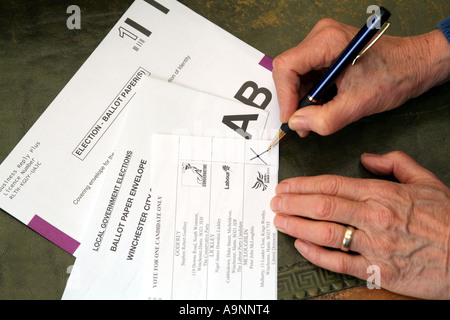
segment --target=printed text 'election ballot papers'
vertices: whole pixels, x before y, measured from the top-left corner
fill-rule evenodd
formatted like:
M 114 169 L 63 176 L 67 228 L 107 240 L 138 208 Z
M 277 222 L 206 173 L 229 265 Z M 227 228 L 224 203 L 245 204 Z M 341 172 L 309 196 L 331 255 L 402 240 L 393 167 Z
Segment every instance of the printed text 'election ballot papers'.
M 240 133 L 230 130 L 227 124 L 223 123 L 224 116 L 250 116 L 256 120 L 241 125 L 251 138 L 258 139 L 268 116 L 266 111 L 243 105 L 236 101 L 229 100 L 149 77 L 143 80 L 141 89 L 130 104 L 128 115 L 114 154 L 114 160 L 110 165 L 110 170 L 106 173 L 102 189 L 99 194 L 88 224 L 76 261 L 64 293 L 63 299 L 137 299 L 141 297 L 143 272 L 149 272 L 141 265 L 148 254 L 147 239 L 153 236 L 154 221 L 150 219 L 150 207 L 155 204 L 150 182 L 150 174 L 152 170 L 161 171 L 158 167 L 152 166 L 151 158 L 152 150 L 152 134 L 157 133 L 192 135 L 194 134 L 234 138 L 238 140 L 245 140 Z M 160 150 L 162 157 L 166 156 L 165 150 Z
M 146 283 L 150 283 L 147 294 L 149 298 L 160 299 L 277 299 L 277 232 L 272 222 L 274 215 L 270 208 L 270 201 L 274 194 L 278 180 L 278 150 L 267 151 L 268 140 L 252 140 L 166 135 L 155 135 L 152 150 L 152 179 L 153 203 L 150 217 L 153 237 L 150 241 Z
M 103 179 L 110 166 L 116 143 L 129 104 L 133 100 L 141 82 L 147 75 L 239 102 L 242 106 L 246 105 L 270 112 L 263 129 L 278 130 L 280 124 L 278 106 L 271 74 L 271 60 L 263 54 L 205 19 L 175 0 L 136 0 L 119 20 L 83 65 L 5 160 L 0 167 L 0 207 L 62 248 L 75 256 Z M 237 131 L 239 121 L 255 119 L 223 118 L 230 131 Z M 163 110 L 161 116 L 174 110 Z

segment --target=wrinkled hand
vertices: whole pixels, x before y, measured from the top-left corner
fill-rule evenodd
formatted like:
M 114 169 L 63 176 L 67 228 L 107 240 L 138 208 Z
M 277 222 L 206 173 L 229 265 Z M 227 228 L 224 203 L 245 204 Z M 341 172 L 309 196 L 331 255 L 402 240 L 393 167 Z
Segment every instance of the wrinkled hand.
M 430 88 L 447 80 L 450 73 L 450 47 L 442 32 L 436 30 L 424 35 L 412 37 L 393 37 L 385 35 L 358 60 L 355 66 L 349 66 L 336 82 L 338 93 L 331 101 L 321 106 L 309 106 L 296 111 L 299 101 L 318 78 L 317 73 L 329 67 L 359 30 L 331 19 L 322 19 L 299 45 L 283 53 L 274 59 L 273 77 L 277 90 L 281 122 L 286 123 L 303 138 L 312 130 L 322 136 L 332 134 L 350 123 L 366 116 L 395 108 L 408 100 L 421 94 Z
M 363 154 L 361 158 L 362 164 L 371 172 L 381 175 L 394 175 L 400 183 L 371 179 L 359 179 L 328 175 L 294 178 L 283 181 L 277 187 L 277 196 L 272 199 L 271 206 L 276 215 L 274 222 L 279 231 L 297 238 L 294 245 L 300 253 L 312 263 L 335 272 L 349 274 L 362 279 L 368 279 L 367 268 L 372 265 L 379 266 L 381 286 L 393 292 L 421 298 L 442 299 L 450 299 L 450 190 L 433 174 L 419 165 L 411 158 L 402 152 L 393 152 L 383 155 Z M 340 248 L 346 228 L 345 224 L 355 227 L 350 249 L 354 254 L 328 248 Z

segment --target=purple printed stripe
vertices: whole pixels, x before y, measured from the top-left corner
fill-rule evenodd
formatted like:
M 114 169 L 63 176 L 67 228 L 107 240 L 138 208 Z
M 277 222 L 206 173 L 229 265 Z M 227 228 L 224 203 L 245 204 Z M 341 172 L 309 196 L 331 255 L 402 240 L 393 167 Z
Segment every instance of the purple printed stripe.
M 260 60 L 259 65 L 260 65 L 272 72 L 273 68 L 273 64 L 272 66 L 273 59 L 270 57 L 266 55 Z
M 77 248 L 79 247 L 80 243 L 74 239 L 58 229 L 37 215 L 35 215 L 28 224 L 28 228 L 29 227 L 46 238 L 60 247 L 66 251 L 73 255 Z

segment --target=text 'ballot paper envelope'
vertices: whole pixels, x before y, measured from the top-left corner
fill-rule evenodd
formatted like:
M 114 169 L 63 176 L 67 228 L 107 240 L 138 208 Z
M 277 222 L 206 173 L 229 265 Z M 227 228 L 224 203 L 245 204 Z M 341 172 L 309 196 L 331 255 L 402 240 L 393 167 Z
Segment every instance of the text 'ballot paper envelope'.
M 119 20 L 101 43 L 2 164 L 0 168 L 0 207 L 70 253 L 76 255 L 86 224 L 104 177 L 109 167 L 123 119 L 129 104 L 133 100 L 142 79 L 147 75 L 236 101 L 254 108 L 269 111 L 269 117 L 263 129 L 277 130 L 279 126 L 279 114 L 271 72 L 271 59 L 174 0 L 136 0 Z M 229 117 L 223 119 L 230 130 L 238 130 L 238 121 L 255 121 L 252 117 L 242 119 Z
M 248 135 L 258 139 L 268 116 L 266 111 L 243 105 L 238 102 L 197 91 L 150 77 L 146 77 L 142 82 L 142 86 L 129 107 L 128 114 L 111 163 L 88 223 L 81 247 L 78 252 L 76 261 L 64 293 L 63 299 L 138 299 L 143 297 L 142 293 L 145 275 L 151 271 L 142 265 L 149 254 L 148 242 L 153 243 L 155 223 L 151 218 L 150 208 L 156 205 L 150 180 L 151 170 L 161 174 L 161 168 L 152 165 L 152 135 L 158 133 L 191 135 L 196 134 L 233 138 L 239 141 L 245 140 L 239 133 L 229 129 L 228 125 L 223 123 L 223 117 L 227 115 L 239 116 L 250 115 L 255 119 L 244 126 Z M 168 149 L 158 150 L 163 158 L 169 156 Z M 230 150 L 230 152 L 239 152 L 243 150 Z M 160 254 L 166 254 L 164 249 Z
M 154 225 L 154 236 L 149 247 L 149 269 L 147 282 L 151 283 L 148 293 L 149 298 L 176 299 L 276 299 L 277 277 L 277 232 L 273 224 L 273 213 L 270 208 L 270 200 L 274 195 L 278 177 L 278 149 L 266 151 L 270 141 L 165 135 L 155 135 L 152 150 L 152 180 L 153 203 L 150 218 Z

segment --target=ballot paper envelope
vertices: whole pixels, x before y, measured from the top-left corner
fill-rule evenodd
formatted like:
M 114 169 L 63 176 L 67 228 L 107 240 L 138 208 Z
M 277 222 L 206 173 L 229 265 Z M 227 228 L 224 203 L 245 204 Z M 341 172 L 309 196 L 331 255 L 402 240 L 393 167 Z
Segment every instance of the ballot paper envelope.
M 141 88 L 132 102 L 111 164 L 93 211 L 62 299 L 276 299 L 277 232 L 272 222 L 274 215 L 269 206 L 278 180 L 278 147 L 267 151 L 269 140 L 258 140 L 262 133 L 259 129 L 267 120 L 268 113 L 233 101 L 148 77 L 143 80 Z M 252 115 L 258 121 L 248 123 L 247 130 L 253 139 L 244 139 L 221 122 L 224 115 Z

